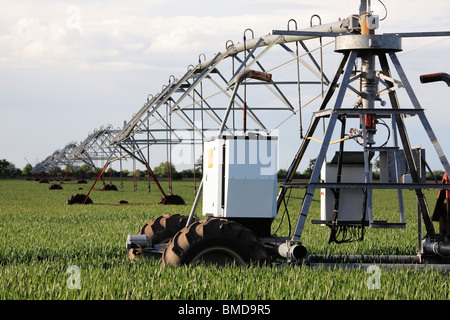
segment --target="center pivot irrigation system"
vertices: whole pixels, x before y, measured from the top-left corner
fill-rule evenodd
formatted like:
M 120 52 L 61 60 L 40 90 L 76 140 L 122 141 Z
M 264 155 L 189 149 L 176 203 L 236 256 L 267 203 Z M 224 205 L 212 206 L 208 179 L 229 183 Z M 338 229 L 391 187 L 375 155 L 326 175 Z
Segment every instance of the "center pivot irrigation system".
M 178 265 L 202 262 L 225 264 L 232 262 L 243 265 L 253 262 L 264 263 L 281 259 L 289 263 L 308 259 L 307 242 L 301 240 L 315 192 L 320 191 L 321 219 L 310 221 L 330 228 L 330 242 L 342 243 L 353 240 L 362 240 L 365 228 L 401 229 L 406 227 L 402 196 L 402 190 L 414 190 L 417 199 L 418 217 L 418 250 L 415 256 L 385 256 L 388 261 L 423 263 L 429 261 L 443 263 L 450 254 L 450 215 L 448 183 L 449 164 L 398 59 L 397 53 L 402 51 L 401 38 L 450 36 L 450 31 L 375 34 L 381 19 L 371 11 L 371 1 L 360 1 L 359 13 L 330 24 L 321 24 L 302 30 L 281 29 L 261 38 L 244 39 L 243 43 L 227 44 L 225 51 L 190 68 L 182 78 L 169 82 L 162 92 L 152 97 L 114 139 L 118 146 L 139 133 L 151 134 L 149 120 L 156 116 L 158 122 L 165 122 L 165 132 L 175 133 L 168 117 L 176 114 L 186 122 L 193 135 L 189 143 L 193 143 L 198 134 L 203 156 L 203 177 L 189 215 L 169 214 L 149 221 L 136 234 L 128 236 L 126 243 L 129 258 L 158 255 L 164 265 Z M 307 83 L 321 86 L 321 102 L 304 134 L 302 129 L 300 83 L 304 88 L 306 83 L 297 78 L 299 107 L 294 107 L 278 88 L 284 84 L 260 63 L 261 57 L 276 48 L 292 55 L 297 64 L 307 65 L 303 57 L 311 58 L 310 72 L 318 77 L 319 81 Z M 278 118 L 282 109 L 300 116 L 300 144 L 278 192 L 277 179 L 278 137 L 267 128 L 246 100 L 246 89 L 252 84 L 262 84 L 280 99 L 282 107 L 263 108 L 273 118 Z M 424 148 L 411 146 L 404 119 L 418 117 L 446 173 L 442 181 L 425 183 L 426 164 Z M 305 190 L 296 225 L 292 233 L 283 237 L 271 235 L 271 226 L 293 187 Z M 371 205 L 373 189 L 391 189 L 398 194 L 399 222 L 377 221 Z M 320 39 L 319 51 L 325 46 L 321 39 L 331 39 L 337 53 L 341 58 L 334 75 L 328 79 L 323 73 L 322 62 L 313 58 L 304 41 L 311 39 Z M 320 141 L 316 161 L 309 182 L 294 182 L 293 178 L 312 140 Z M 208 103 L 199 85 L 206 79 L 228 97 L 228 105 L 221 108 Z M 196 106 L 220 126 L 208 130 L 214 134 L 207 136 L 202 123 L 186 116 Z M 228 56 L 234 61 L 232 78 L 227 81 L 217 69 L 218 64 Z M 439 193 L 434 214 L 429 212 L 424 193 L 424 189 L 436 189 Z M 421 76 L 421 82 L 448 81 L 448 74 L 442 73 Z M 372 181 L 372 161 L 377 153 L 380 160 L 380 180 Z M 397 91 L 404 90 L 413 108 L 402 108 Z M 202 215 L 208 218 L 200 221 L 195 212 L 202 194 Z M 241 131 L 236 131 L 237 108 L 243 116 Z M 180 102 L 189 97 L 195 100 L 195 94 L 199 99 L 183 109 Z M 257 129 L 248 129 L 247 116 L 252 119 Z M 336 125 L 340 125 L 337 140 L 333 140 Z M 433 221 L 439 221 L 439 233 L 434 229 Z M 323 132 L 316 132 L 321 121 L 324 126 Z M 290 49 L 288 43 L 296 44 L 297 51 Z M 160 114 L 164 106 L 168 109 L 166 116 Z M 306 51 L 303 56 L 298 51 L 300 45 Z M 176 99 L 174 93 L 180 93 L 181 97 Z M 382 133 L 388 130 L 387 139 Z

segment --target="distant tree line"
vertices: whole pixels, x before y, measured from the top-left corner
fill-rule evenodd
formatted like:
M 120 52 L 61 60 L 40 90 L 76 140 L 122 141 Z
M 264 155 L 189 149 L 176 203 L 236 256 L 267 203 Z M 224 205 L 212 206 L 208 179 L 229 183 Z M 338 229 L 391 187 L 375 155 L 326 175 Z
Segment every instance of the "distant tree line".
M 157 178 L 166 178 L 170 177 L 174 180 L 189 179 L 202 179 L 202 160 L 200 157 L 195 164 L 195 169 L 186 169 L 181 171 L 177 171 L 174 165 L 167 162 L 162 162 L 157 166 L 151 169 Z M 93 168 L 86 164 L 81 166 L 70 168 L 67 165 L 64 169 L 57 167 L 53 168 L 51 173 L 46 174 L 54 176 L 63 176 L 70 169 L 72 175 L 74 175 L 78 178 L 88 178 L 97 177 L 101 172 L 102 168 Z M 14 164 L 3 158 L 0 162 L 0 178 L 29 177 L 33 168 L 31 164 L 26 164 L 23 169 L 16 168 Z M 142 170 L 136 169 L 134 173 L 128 170 L 117 171 L 112 168 L 108 168 L 103 177 L 127 177 L 146 178 L 148 174 L 147 170 Z M 293 179 L 309 179 L 314 168 L 316 159 L 311 159 L 308 167 L 302 172 L 297 171 L 293 175 Z M 435 170 L 431 173 L 427 171 L 425 179 L 441 181 L 445 172 L 442 170 Z M 376 180 L 380 178 L 379 168 L 379 164 L 375 163 L 372 179 Z M 278 179 L 285 179 L 287 175 L 287 169 L 279 169 L 278 173 Z
M 302 172 L 297 171 L 297 172 L 294 173 L 292 178 L 295 179 L 309 179 L 314 168 L 316 161 L 316 159 L 311 159 L 308 167 Z M 277 172 L 278 178 L 279 179 L 285 179 L 288 173 L 286 169 L 279 169 L 278 174 Z
M 170 177 L 174 180 L 189 179 L 193 178 L 200 179 L 202 178 L 202 169 L 201 158 L 196 164 L 195 169 L 186 169 L 181 171 L 177 171 L 174 165 L 167 162 L 162 162 L 157 166 L 152 169 L 153 172 L 157 178 L 166 178 Z M 77 178 L 96 178 L 101 172 L 103 168 L 94 168 L 86 164 L 82 164 L 84 165 L 71 167 L 67 166 L 65 168 L 55 167 L 51 169 L 51 172 L 46 172 L 38 175 L 57 177 L 62 177 L 69 171 L 69 176 L 74 176 Z M 29 177 L 33 168 L 31 164 L 27 164 L 23 169 L 16 168 L 15 165 L 3 158 L 0 162 L 0 177 L 3 178 Z M 135 171 L 126 170 L 117 171 L 110 167 L 105 171 L 104 176 L 105 178 L 110 177 L 117 178 L 122 177 L 127 178 L 128 177 L 145 178 L 149 176 L 147 170 L 136 169 Z
M 1 159 L 3 160 L 0 160 L 0 177 L 5 177 L 10 178 L 15 177 L 22 176 L 23 170 L 16 168 L 14 164 L 10 162 L 5 159 Z

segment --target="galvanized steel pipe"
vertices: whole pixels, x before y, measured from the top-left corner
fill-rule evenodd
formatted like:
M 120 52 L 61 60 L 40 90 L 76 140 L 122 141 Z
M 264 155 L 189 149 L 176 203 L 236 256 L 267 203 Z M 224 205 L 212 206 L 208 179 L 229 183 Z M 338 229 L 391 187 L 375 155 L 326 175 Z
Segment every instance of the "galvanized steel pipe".
M 286 241 L 278 246 L 278 253 L 281 257 L 286 258 L 290 260 L 301 260 L 306 257 L 307 253 L 307 252 L 306 248 L 302 245 L 298 244 L 288 244 Z
M 276 44 L 287 43 L 306 40 L 317 38 L 319 36 L 286 36 L 272 35 L 268 35 L 263 37 L 263 41 L 259 42 L 259 38 L 251 39 L 244 42 L 231 45 L 227 48 L 228 56 L 232 56 L 244 51 L 252 49 L 256 46 L 261 46 L 259 47 L 267 46 L 276 42 Z M 333 23 L 326 24 L 314 26 L 306 29 L 300 30 L 298 31 L 319 32 L 344 33 L 348 33 L 348 30 L 344 23 L 346 20 L 340 20 Z M 200 63 L 200 68 L 204 68 L 209 65 L 213 58 L 211 58 Z

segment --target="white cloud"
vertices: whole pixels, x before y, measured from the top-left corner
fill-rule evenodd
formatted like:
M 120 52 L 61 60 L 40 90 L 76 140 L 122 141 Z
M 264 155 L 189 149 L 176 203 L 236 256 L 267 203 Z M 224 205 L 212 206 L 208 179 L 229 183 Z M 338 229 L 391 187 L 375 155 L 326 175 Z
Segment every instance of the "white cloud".
M 33 18 L 21 18 L 14 23 L 10 28 L 10 33 L 1 37 L 0 46 L 3 57 L 15 62 L 16 66 L 27 67 L 35 67 L 40 66 L 47 67 L 52 65 L 53 61 L 66 57 L 72 46 L 69 40 L 70 36 L 65 28 L 53 23 L 43 22 Z
M 129 71 L 127 72 L 134 71 L 160 71 L 162 70 L 169 71 L 171 70 L 180 72 L 180 68 L 173 68 L 142 63 L 135 63 L 127 61 L 113 60 L 108 61 L 95 63 L 88 63 L 84 62 L 79 64 L 78 66 L 81 70 L 86 71 Z
M 153 54 L 157 54 L 172 53 L 182 54 L 188 52 L 194 52 L 199 50 L 199 48 L 205 47 L 206 44 L 204 42 L 195 40 L 195 31 L 189 28 L 183 27 L 174 27 L 164 32 L 156 34 L 151 40 L 151 43 L 145 53 Z
M 359 3 L 353 0 L 347 0 L 340 3 L 338 8 L 327 3 L 308 3 L 301 5 L 296 1 L 286 0 L 275 5 L 266 0 L 227 2 L 226 6 L 203 1 L 196 1 L 188 6 L 179 1 L 154 1 L 147 3 L 124 3 L 114 2 L 106 7 L 96 3 L 83 2 L 77 5 L 50 1 L 38 4 L 30 1 L 22 1 L 17 4 L 7 4 L 6 9 L 0 17 L 6 31 L 0 37 L 0 61 L 13 61 L 16 66 L 25 67 L 69 67 L 101 61 L 126 61 L 130 64 L 150 59 L 153 61 L 169 57 L 178 58 L 186 65 L 194 62 L 185 63 L 187 57 L 195 57 L 202 53 L 211 55 L 224 49 L 226 41 L 241 42 L 244 30 L 251 27 L 256 37 L 266 35 L 274 29 L 285 28 L 289 19 L 294 18 L 298 23 L 299 29 L 308 27 L 313 13 L 320 13 L 323 23 L 333 22 L 357 11 Z M 447 17 L 440 12 L 450 9 L 450 4 L 445 1 L 436 1 L 433 6 L 425 6 L 422 1 L 398 1 L 394 3 L 386 3 L 388 10 L 388 18 L 382 24 L 384 32 L 393 32 L 395 27 L 406 31 L 436 28 L 445 25 Z M 374 9 L 384 16 L 384 10 L 377 1 L 373 1 Z M 436 15 L 440 18 L 420 19 L 421 15 L 429 17 Z M 160 8 L 172 7 L 164 13 Z M 408 15 L 403 9 L 408 5 Z M 183 12 L 175 16 L 172 12 Z
M 138 51 L 145 48 L 145 46 L 144 42 L 140 41 L 138 42 L 129 43 L 125 44 L 124 48 L 128 51 Z

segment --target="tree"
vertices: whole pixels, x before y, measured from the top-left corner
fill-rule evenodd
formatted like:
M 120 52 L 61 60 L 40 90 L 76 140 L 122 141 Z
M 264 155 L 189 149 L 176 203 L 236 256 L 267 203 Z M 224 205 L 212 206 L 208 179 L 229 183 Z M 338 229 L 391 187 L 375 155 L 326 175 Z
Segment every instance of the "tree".
M 20 169 L 16 169 L 15 165 L 11 163 L 5 159 L 1 159 L 3 160 L 0 160 L 0 177 L 16 177 L 16 176 L 21 174 L 21 170 Z
M 445 172 L 441 170 L 433 170 L 433 174 L 435 179 L 440 182 L 442 181 L 443 175 Z M 429 173 L 426 174 L 427 179 L 433 179 L 431 174 Z
M 142 178 L 146 176 L 146 171 L 141 171 L 143 170 L 136 169 L 135 172 L 135 176 L 138 178 Z
M 174 174 L 175 176 L 177 172 L 175 168 L 171 163 L 169 167 L 169 165 L 168 162 L 161 162 L 159 166 L 156 166 L 153 170 L 154 174 L 158 177 L 168 177 L 168 169 L 170 169 L 170 173 L 171 173 L 173 178 Z
M 182 178 L 194 178 L 194 170 L 192 169 L 185 169 L 180 172 Z M 201 179 L 202 175 L 202 171 L 201 171 L 196 168 L 195 172 L 195 176 L 197 179 Z
M 316 162 L 316 159 L 310 159 L 310 162 L 308 168 L 303 172 L 303 176 L 304 175 L 308 178 L 310 178 Z
M 287 170 L 285 169 L 279 169 L 277 173 L 277 178 L 280 179 L 286 179 L 287 175 Z M 292 179 L 304 179 L 308 178 L 308 177 L 298 171 L 297 171 L 292 175 Z
M 33 168 L 31 164 L 27 163 L 29 164 L 26 164 L 24 168 L 22 170 L 22 175 L 24 176 L 28 176 L 30 175 Z
M 195 171 L 198 172 L 196 171 L 202 172 L 203 168 L 203 155 L 201 155 L 197 160 L 194 167 L 195 167 Z
M 287 174 L 287 170 L 283 169 L 279 169 L 277 173 L 278 178 L 281 179 L 285 179 Z

